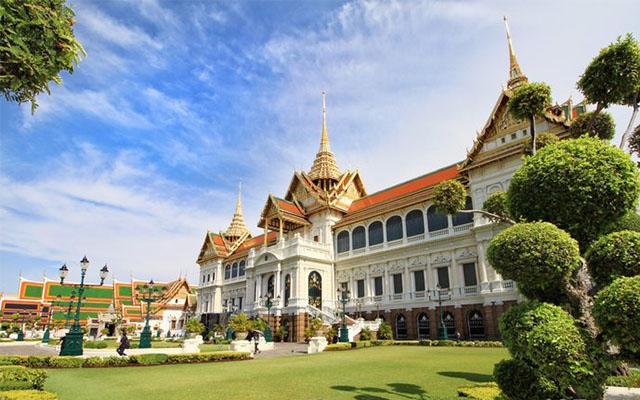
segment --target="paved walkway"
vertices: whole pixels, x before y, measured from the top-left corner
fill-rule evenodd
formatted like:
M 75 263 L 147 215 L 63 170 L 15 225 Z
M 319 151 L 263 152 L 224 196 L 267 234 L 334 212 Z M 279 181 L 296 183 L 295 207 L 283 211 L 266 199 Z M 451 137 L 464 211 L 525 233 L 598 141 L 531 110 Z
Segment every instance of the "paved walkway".
M 307 349 L 308 345 L 304 343 L 297 343 L 279 342 L 274 344 L 274 350 L 269 351 L 265 351 L 256 355 L 256 359 L 265 358 L 271 358 L 287 356 L 307 355 Z
M 20 344 L 16 344 L 12 343 L 8 344 L 0 344 L 0 355 L 14 355 L 37 356 L 51 356 L 58 355 L 58 351 L 55 347 L 51 346 L 40 346 L 39 342 L 23 342 Z

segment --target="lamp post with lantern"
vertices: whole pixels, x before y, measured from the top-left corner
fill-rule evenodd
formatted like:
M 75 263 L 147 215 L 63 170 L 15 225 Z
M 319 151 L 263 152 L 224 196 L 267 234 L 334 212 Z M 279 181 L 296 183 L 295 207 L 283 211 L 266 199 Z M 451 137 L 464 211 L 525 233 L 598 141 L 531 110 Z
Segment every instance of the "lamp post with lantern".
M 89 265 L 89 261 L 85 255 L 80 262 L 81 272 L 81 279 L 79 287 L 73 324 L 67 333 L 64 338 L 64 344 L 61 348 L 60 352 L 60 356 L 75 356 L 83 354 L 83 333 L 80 326 L 80 317 L 81 305 L 85 289 L 84 281 Z M 60 274 L 60 284 L 64 286 L 64 281 L 67 276 L 69 271 L 65 263 L 59 270 Z M 106 265 L 100 270 L 100 276 L 101 280 L 100 285 L 103 285 L 104 281 L 108 275 L 109 271 Z
M 154 281 L 150 279 L 149 283 L 141 286 L 138 291 L 142 293 L 142 297 L 138 297 L 138 301 L 146 304 L 146 310 L 145 325 L 140 336 L 139 348 L 151 348 L 151 331 L 149 323 L 150 315 L 150 309 L 151 303 L 156 301 L 161 295 L 164 289 L 164 288 L 155 285 Z
M 273 306 L 274 306 L 273 299 L 272 295 L 268 294 L 266 295 L 265 296 L 265 306 L 267 309 L 268 314 L 267 317 L 267 326 L 264 333 L 264 337 L 266 342 L 272 342 L 273 340 L 273 336 L 271 328 L 270 319 L 270 311 Z M 276 299 L 277 303 L 281 300 L 279 295 Z
M 348 332 L 348 328 L 346 322 L 346 306 L 350 292 L 348 289 L 339 288 L 337 292 L 341 295 L 339 300 L 342 305 L 342 321 L 341 326 L 339 330 L 339 342 L 349 342 Z
M 447 329 L 444 323 L 443 316 L 442 301 L 442 297 L 441 288 L 439 284 L 435 286 L 438 294 L 439 314 L 439 328 L 440 332 L 439 339 L 442 340 L 448 340 L 448 334 Z

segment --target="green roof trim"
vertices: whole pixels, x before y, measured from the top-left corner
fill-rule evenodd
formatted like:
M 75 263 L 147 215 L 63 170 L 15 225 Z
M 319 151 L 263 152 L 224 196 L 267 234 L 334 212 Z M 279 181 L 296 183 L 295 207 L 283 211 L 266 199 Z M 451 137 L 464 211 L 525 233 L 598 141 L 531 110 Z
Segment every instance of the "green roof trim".
M 27 284 L 25 288 L 24 296 L 26 297 L 37 298 L 42 298 L 43 288 L 41 285 L 29 285 Z
M 85 287 L 84 296 L 88 299 L 94 298 L 103 299 L 109 299 L 113 298 L 113 287 Z M 76 285 L 61 285 L 51 285 L 49 288 L 48 295 L 54 297 L 60 295 L 60 296 L 68 298 L 71 294 L 72 289 L 76 288 Z
M 121 296 L 126 296 L 131 297 L 132 295 L 132 290 L 131 286 L 120 286 L 118 290 L 118 295 Z

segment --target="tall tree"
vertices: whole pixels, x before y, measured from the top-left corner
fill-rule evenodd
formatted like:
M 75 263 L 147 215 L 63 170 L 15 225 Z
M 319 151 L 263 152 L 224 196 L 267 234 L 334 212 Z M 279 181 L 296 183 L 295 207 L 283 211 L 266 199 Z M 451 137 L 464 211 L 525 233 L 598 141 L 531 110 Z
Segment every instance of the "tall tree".
M 534 82 L 527 83 L 517 87 L 509 100 L 508 107 L 513 116 L 518 119 L 525 119 L 529 121 L 530 127 L 532 147 L 532 154 L 536 155 L 536 142 L 535 117 L 543 115 L 546 109 L 551 103 L 551 88 L 545 83 L 541 83 Z
M 59 73 L 64 70 L 72 73 L 75 65 L 86 53 L 73 34 L 74 12 L 65 4 L 66 0 L 1 0 L 0 5 L 0 91 L 8 101 L 13 101 L 18 103 L 31 102 L 32 114 L 37 107 L 36 96 L 43 92 L 50 93 L 49 81 L 53 81 L 59 85 L 62 81 Z
M 595 115 L 612 104 L 626 105 L 633 108 L 630 120 L 621 140 L 619 147 L 624 148 L 628 137 L 632 132 L 634 122 L 640 107 L 640 47 L 637 40 L 629 33 L 623 38 L 619 37 L 617 41 L 602 49 L 598 55 L 594 58 L 578 81 L 577 85 L 589 102 L 596 104 Z

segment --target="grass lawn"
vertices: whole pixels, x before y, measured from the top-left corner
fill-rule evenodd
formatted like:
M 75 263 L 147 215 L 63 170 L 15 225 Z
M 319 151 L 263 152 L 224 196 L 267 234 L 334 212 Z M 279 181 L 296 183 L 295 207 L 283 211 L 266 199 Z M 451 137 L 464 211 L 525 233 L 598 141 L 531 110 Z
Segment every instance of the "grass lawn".
M 509 355 L 505 349 L 493 348 L 478 348 L 390 346 L 350 351 L 329 352 L 308 356 L 291 356 L 238 362 L 102 369 L 66 369 L 50 370 L 45 389 L 58 393 L 60 400 L 125 399 L 223 399 L 227 400 L 270 399 L 356 399 L 360 400 L 457 399 L 456 387 L 490 380 L 494 364 Z

